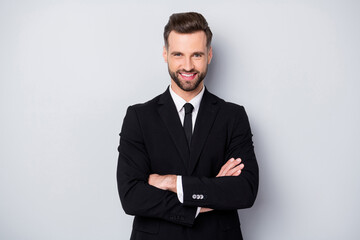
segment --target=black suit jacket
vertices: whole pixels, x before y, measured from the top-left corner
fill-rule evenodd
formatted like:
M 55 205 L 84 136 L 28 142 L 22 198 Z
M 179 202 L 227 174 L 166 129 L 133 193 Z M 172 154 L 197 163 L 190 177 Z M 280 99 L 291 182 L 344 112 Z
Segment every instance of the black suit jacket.
M 120 136 L 119 154 L 117 174 L 118 188 L 122 206 L 127 214 L 135 215 L 131 239 L 181 240 L 186 239 L 219 239 L 223 240 L 242 239 L 237 209 L 252 207 L 256 197 L 258 186 L 258 167 L 254 152 L 251 132 L 247 116 L 243 107 L 238 105 L 226 102 L 205 90 L 200 106 L 194 129 L 190 149 L 188 146 L 185 134 L 174 103 L 168 90 L 146 103 L 130 106 L 125 116 Z M 148 184 L 148 176 L 153 173 L 182 175 L 184 202 L 180 203 L 175 193 L 158 189 Z M 240 157 L 245 166 L 240 176 L 234 177 L 215 177 L 226 162 L 232 157 L 236 158 Z M 197 207 L 208 207 L 216 210 L 206 213 L 202 213 L 195 218 Z

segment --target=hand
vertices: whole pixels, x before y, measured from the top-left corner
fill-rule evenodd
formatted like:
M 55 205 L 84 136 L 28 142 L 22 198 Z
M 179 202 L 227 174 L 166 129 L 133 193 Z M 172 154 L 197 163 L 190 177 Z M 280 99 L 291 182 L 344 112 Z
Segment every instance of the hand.
M 201 209 L 200 207 L 200 213 L 203 213 L 213 211 L 213 209 L 209 208 L 202 207 Z
M 231 176 L 238 176 L 240 175 L 243 168 L 244 168 L 244 164 L 241 163 L 241 159 L 239 158 L 236 159 L 232 158 L 231 158 L 223 165 L 218 174 L 216 177 Z
M 238 176 L 241 174 L 241 170 L 244 168 L 244 164 L 240 164 L 242 159 L 238 158 L 237 159 L 231 158 L 223 165 L 218 174 L 216 177 L 233 176 Z M 203 213 L 207 212 L 212 211 L 214 210 L 210 208 L 201 208 L 199 213 Z
M 149 184 L 157 188 L 164 190 L 173 191 L 171 192 L 177 193 L 176 188 L 177 176 L 175 175 L 166 175 L 152 174 L 149 176 L 148 183 Z

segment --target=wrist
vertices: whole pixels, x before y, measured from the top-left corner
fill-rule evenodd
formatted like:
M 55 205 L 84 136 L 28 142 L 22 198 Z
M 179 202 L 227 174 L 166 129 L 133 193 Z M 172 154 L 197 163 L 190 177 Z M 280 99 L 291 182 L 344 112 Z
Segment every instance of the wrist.
M 167 175 L 166 177 L 167 181 L 166 179 L 167 185 L 167 190 L 171 191 L 175 193 L 177 193 L 177 186 L 176 188 L 177 180 L 177 176 L 175 175 Z

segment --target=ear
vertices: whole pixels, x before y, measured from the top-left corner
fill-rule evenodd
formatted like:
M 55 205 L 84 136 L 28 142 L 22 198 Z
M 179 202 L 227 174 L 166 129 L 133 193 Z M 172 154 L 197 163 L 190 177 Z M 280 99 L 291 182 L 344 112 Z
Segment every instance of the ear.
M 163 46 L 163 57 L 166 64 L 167 62 L 167 50 L 165 46 Z
M 208 51 L 208 63 L 209 65 L 211 61 L 213 56 L 212 48 L 211 45 Z

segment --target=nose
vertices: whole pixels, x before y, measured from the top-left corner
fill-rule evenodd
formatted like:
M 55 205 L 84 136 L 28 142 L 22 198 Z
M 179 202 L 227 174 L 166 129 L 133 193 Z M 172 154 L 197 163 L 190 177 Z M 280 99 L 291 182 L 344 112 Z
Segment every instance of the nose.
M 186 58 L 185 61 L 184 66 L 184 70 L 189 71 L 193 70 L 194 69 L 194 65 L 192 60 L 190 56 L 189 58 Z

